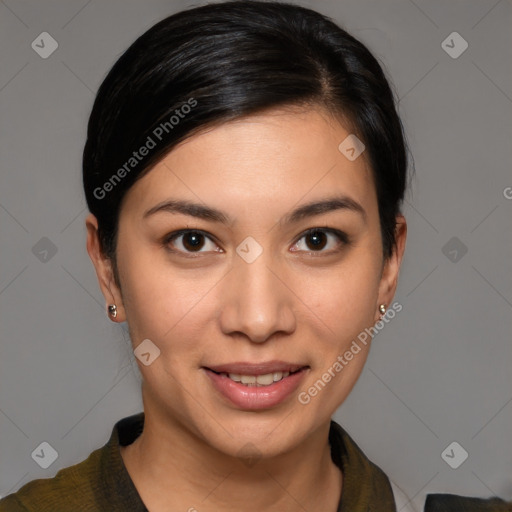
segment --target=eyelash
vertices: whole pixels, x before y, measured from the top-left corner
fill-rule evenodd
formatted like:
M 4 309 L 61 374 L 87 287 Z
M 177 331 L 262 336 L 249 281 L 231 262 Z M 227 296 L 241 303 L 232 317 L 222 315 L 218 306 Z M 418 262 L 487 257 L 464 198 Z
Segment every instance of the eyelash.
M 303 252 L 310 255 L 315 256 L 326 254 L 327 255 L 333 254 L 339 252 L 343 247 L 351 244 L 351 240 L 346 233 L 337 229 L 324 227 L 325 228 L 311 228 L 302 233 L 293 245 L 296 245 L 299 241 L 308 236 L 315 233 L 325 233 L 334 235 L 342 246 L 333 250 L 327 251 L 293 251 L 296 252 Z M 199 229 L 189 229 L 191 228 L 175 231 L 165 236 L 162 242 L 165 249 L 172 253 L 183 255 L 185 257 L 197 257 L 196 255 L 201 254 L 201 251 L 195 252 L 187 252 L 170 248 L 169 245 L 180 236 L 190 233 L 196 233 L 203 236 L 216 243 L 207 233 Z

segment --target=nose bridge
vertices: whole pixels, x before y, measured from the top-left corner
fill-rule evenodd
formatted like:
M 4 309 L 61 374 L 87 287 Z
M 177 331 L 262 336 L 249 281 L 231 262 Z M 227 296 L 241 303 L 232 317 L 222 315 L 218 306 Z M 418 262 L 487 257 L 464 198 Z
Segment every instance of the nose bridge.
M 276 331 L 292 332 L 295 327 L 295 320 L 292 310 L 292 294 L 275 274 L 279 275 L 278 267 L 270 252 L 260 249 L 256 255 L 257 247 L 249 240 L 246 245 L 240 243 L 233 263 L 234 267 L 227 277 L 222 293 L 221 329 L 227 334 L 235 332 L 244 333 L 252 342 L 263 342 L 271 336 Z

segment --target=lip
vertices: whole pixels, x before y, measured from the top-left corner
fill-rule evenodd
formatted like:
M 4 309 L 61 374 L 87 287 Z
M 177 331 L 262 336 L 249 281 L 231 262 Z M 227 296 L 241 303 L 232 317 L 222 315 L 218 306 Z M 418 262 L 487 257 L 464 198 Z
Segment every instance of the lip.
M 308 366 L 304 364 L 291 363 L 277 360 L 273 360 L 259 363 L 237 362 L 226 364 L 205 366 L 204 368 L 211 370 L 217 373 L 231 373 L 254 376 L 277 372 L 285 372 L 287 371 L 291 373 L 298 371 L 300 369 Z
M 259 364 L 245 363 L 235 363 L 202 368 L 208 377 L 214 388 L 229 403 L 239 409 L 246 410 L 262 410 L 276 407 L 282 403 L 296 391 L 308 372 L 309 366 L 305 365 L 287 363 L 276 361 L 272 361 Z M 284 372 L 289 371 L 291 375 L 267 386 L 248 386 L 230 379 L 225 373 L 235 373 L 256 376 L 280 371 Z

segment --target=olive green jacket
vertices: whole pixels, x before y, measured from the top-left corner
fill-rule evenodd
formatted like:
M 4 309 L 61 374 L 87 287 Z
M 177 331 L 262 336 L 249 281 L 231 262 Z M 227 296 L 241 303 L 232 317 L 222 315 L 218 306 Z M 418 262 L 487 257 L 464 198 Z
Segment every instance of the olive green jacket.
M 24 485 L 15 493 L 9 495 L 0 501 L 0 512 L 113 512 L 117 511 L 148 512 L 137 491 L 124 465 L 118 446 L 131 444 L 141 433 L 144 425 L 144 412 L 120 420 L 116 423 L 109 440 L 104 446 L 92 452 L 87 459 L 73 466 L 62 469 L 52 478 L 34 480 Z M 343 476 L 343 485 L 337 512 L 397 512 L 390 481 L 380 468 L 368 460 L 356 444 L 340 425 L 332 421 L 329 436 L 333 461 L 341 468 Z M 445 495 L 428 495 L 425 512 L 463 511 L 512 511 L 512 508 L 499 508 L 507 505 L 500 500 L 492 503 L 487 500 L 476 500 L 449 496 L 445 502 Z M 469 500 L 468 503 L 454 500 Z M 443 508 L 447 503 L 450 508 Z M 477 508 L 481 505 L 487 508 Z

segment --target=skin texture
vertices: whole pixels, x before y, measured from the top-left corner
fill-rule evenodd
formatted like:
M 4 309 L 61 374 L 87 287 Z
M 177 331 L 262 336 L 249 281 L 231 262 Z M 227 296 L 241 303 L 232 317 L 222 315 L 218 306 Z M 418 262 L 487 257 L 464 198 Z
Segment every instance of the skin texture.
M 131 445 L 121 449 L 122 458 L 144 502 L 151 511 L 171 510 L 226 511 L 261 511 L 336 510 L 342 486 L 342 474 L 331 460 L 328 439 L 330 417 L 351 391 L 365 364 L 370 342 L 305 406 L 296 397 L 315 383 L 349 347 L 358 334 L 379 320 L 379 304 L 391 305 L 405 246 L 406 221 L 399 215 L 396 232 L 397 248 L 389 260 L 383 259 L 376 191 L 364 154 L 351 163 L 337 148 L 350 132 L 321 108 L 275 110 L 220 125 L 196 134 L 179 145 L 128 191 L 121 208 L 117 252 L 120 287 L 114 284 L 111 262 L 100 251 L 95 216 L 87 217 L 87 248 L 107 304 L 116 303 L 118 310 L 117 322 L 128 322 L 134 349 L 147 337 L 161 350 L 161 355 L 148 367 L 137 361 L 143 378 L 142 392 L 146 421 L 143 434 Z M 243 411 L 227 401 L 212 386 L 203 366 L 242 361 L 258 362 L 280 360 L 310 366 L 297 392 L 276 407 L 257 411 Z M 226 225 L 179 214 L 160 212 L 143 219 L 144 213 L 169 198 L 191 200 L 224 211 L 232 221 Z M 364 207 L 365 216 L 347 209 L 335 210 L 285 225 L 284 216 L 302 204 L 344 194 Z M 326 231 L 318 249 L 304 233 L 308 228 L 337 228 L 349 236 L 348 246 Z M 238 245 L 250 235 L 264 250 L 250 265 L 235 252 Z M 180 229 L 197 229 L 209 235 L 195 251 L 185 235 L 165 244 L 165 236 Z M 239 457 L 241 453 L 253 452 L 258 461 L 250 466 Z

